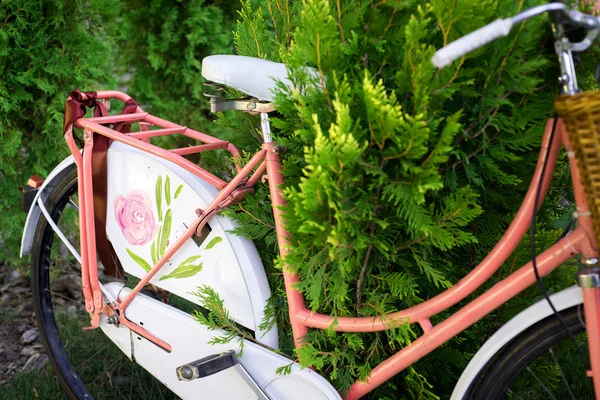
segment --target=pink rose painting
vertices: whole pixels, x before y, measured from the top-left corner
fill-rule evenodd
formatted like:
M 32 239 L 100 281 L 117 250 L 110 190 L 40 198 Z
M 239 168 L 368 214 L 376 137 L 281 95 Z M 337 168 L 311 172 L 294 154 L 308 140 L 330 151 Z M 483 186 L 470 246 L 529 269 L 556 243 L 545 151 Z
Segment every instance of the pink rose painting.
M 152 211 L 152 203 L 148 195 L 143 190 L 132 190 L 125 196 L 117 195 L 114 202 L 114 212 L 117 223 L 121 229 L 125 238 L 129 244 L 136 246 L 141 246 L 151 241 L 157 233 L 158 229 L 154 215 Z

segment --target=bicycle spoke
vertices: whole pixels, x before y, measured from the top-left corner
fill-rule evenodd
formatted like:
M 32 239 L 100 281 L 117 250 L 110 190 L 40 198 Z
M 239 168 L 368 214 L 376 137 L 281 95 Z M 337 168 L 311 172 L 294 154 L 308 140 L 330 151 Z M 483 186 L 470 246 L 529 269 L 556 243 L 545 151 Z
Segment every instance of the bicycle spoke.
M 75 340 L 70 342 L 67 342 L 64 346 L 65 349 L 69 348 L 67 347 L 72 347 L 77 343 L 78 343 L 84 339 L 88 339 L 83 335 L 81 336 Z
M 157 384 L 159 387 L 159 392 L 161 400 L 164 400 L 163 391 L 163 385 L 162 387 L 161 383 L 157 383 Z
M 528 366 L 527 369 L 527 370 L 535 379 L 542 387 L 548 394 L 553 400 L 557 400 L 556 399 L 552 394 L 548 388 L 546 386 Z
M 79 211 L 79 207 L 77 203 L 71 198 L 73 197 L 69 197 L 69 201 L 68 204 L 72 206 L 75 210 Z
M 139 389 L 142 386 L 138 384 L 141 383 L 141 380 L 138 373 L 138 370 L 134 365 L 133 370 L 137 379 L 138 385 L 137 385 Z
M 561 377 L 562 380 L 565 385 L 565 386 L 569 393 L 571 399 L 576 400 L 576 399 L 571 390 L 570 387 L 567 382 L 562 369 L 559 364 L 552 349 L 548 349 L 553 359 L 559 370 Z
M 78 305 L 79 305 L 83 304 L 78 300 L 72 299 L 53 291 L 49 289 L 46 289 L 44 290 L 50 292 L 51 296 L 55 296 L 63 299 L 66 301 L 74 303 Z
M 152 384 L 151 391 L 151 395 L 152 397 L 150 398 L 154 399 L 155 397 L 156 390 L 155 392 L 154 388 L 156 384 L 156 383 L 153 379 Z
M 104 371 L 102 373 L 98 374 L 94 380 L 89 383 L 89 386 L 91 386 L 101 377 L 104 372 Z M 118 362 L 119 362 L 119 359 L 117 359 L 107 368 L 105 370 L 106 371 L 108 370 Z M 108 348 L 108 345 L 107 346 Z
M 120 359 L 117 371 L 116 377 L 120 377 L 121 376 L 122 358 L 120 358 Z M 112 383 L 115 387 L 117 390 L 117 395 L 121 393 L 121 390 L 119 386 L 118 388 L 118 385 L 114 383 Z M 112 382 L 112 379 L 111 380 Z
M 99 350 L 93 355 L 90 357 L 89 357 L 75 368 L 77 371 L 81 367 L 99 354 L 111 345 L 109 343 Z

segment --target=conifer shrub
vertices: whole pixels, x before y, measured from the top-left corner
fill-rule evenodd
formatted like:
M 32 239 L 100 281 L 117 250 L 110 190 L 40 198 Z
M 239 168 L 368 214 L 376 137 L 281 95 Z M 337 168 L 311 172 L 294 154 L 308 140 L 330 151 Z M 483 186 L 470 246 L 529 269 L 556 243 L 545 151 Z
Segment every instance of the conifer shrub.
M 235 11 L 238 5 L 236 2 L 223 0 L 196 0 L 183 2 L 170 0 L 137 0 L 125 2 L 121 15 L 118 53 L 119 57 L 119 76 L 128 93 L 147 111 L 176 123 L 202 130 L 213 125 L 207 124 L 208 102 L 202 94 L 205 90 L 201 73 L 201 65 L 203 57 L 213 54 L 231 53 L 232 49 L 232 31 L 235 26 Z
M 145 110 L 172 121 L 210 131 L 214 124 L 207 124 L 208 103 L 203 96 L 203 81 L 201 75 L 201 59 L 210 54 L 231 52 L 236 2 L 201 0 L 186 2 L 168 0 L 138 1 L 57 1 L 9 0 L 0 3 L 0 148 L 0 259 L 18 264 L 18 251 L 26 215 L 22 210 L 20 189 L 34 173 L 44 178 L 61 161 L 70 154 L 62 135 L 63 114 L 66 97 L 75 88 L 87 91 L 119 88 L 134 97 Z M 185 145 L 185 141 L 178 137 L 161 143 L 167 146 Z
M 66 98 L 73 89 L 97 90 L 115 85 L 111 66 L 113 61 L 110 49 L 112 33 L 111 22 L 115 20 L 118 2 L 114 0 L 80 0 L 68 1 L 8 0 L 0 3 L 0 222 L 0 260 L 18 262 L 19 247 L 26 215 L 22 210 L 20 187 L 34 174 L 44 177 L 61 161 L 70 154 L 62 135 L 63 113 Z
M 511 16 L 542 1 L 448 0 L 395 2 L 336 0 L 264 0 L 258 3 L 243 0 L 234 37 L 237 54 L 286 62 L 295 90 L 278 85 L 277 111 L 272 120 L 274 140 L 288 149 L 283 159 L 286 228 L 291 232 L 291 249 L 285 260 L 278 260 L 272 214 L 268 206 L 266 185 L 261 187 L 231 214 L 241 224 L 236 232 L 255 240 L 266 266 L 274 295 L 268 310 L 279 324 L 282 349 L 305 365 L 313 366 L 343 392 L 357 379 L 365 379 L 374 367 L 407 345 L 421 333 L 419 326 L 396 324 L 389 331 L 367 334 L 310 330 L 301 349 L 294 353 L 281 272 L 284 262 L 302 278 L 299 286 L 311 310 L 336 316 L 379 316 L 413 306 L 451 286 L 478 264 L 500 238 L 516 212 L 530 182 L 547 118 L 552 116 L 558 70 L 552 47 L 552 36 L 546 19 L 538 18 L 516 26 L 511 34 L 456 61 L 440 71 L 429 62 L 436 49 L 498 18 Z M 372 398 L 431 398 L 448 395 L 470 356 L 501 323 L 540 296 L 534 288 L 371 393 Z M 557 238 L 563 225 L 553 222 L 570 211 L 557 206 L 558 199 L 569 198 L 568 190 L 551 189 L 548 202 L 538 218 L 538 245 L 541 250 Z M 231 141 L 250 154 L 260 148 L 259 120 L 230 113 L 220 117 L 219 124 L 232 129 Z M 491 281 L 487 288 L 530 259 L 526 244 L 521 246 Z M 571 268 L 545 279 L 551 291 L 573 283 Z M 561 185 L 569 180 L 567 167 L 554 178 Z M 431 319 L 434 324 L 451 314 L 444 311 Z M 314 67 L 316 74 L 306 73 L 305 66 Z M 579 78 L 590 84 L 589 74 Z

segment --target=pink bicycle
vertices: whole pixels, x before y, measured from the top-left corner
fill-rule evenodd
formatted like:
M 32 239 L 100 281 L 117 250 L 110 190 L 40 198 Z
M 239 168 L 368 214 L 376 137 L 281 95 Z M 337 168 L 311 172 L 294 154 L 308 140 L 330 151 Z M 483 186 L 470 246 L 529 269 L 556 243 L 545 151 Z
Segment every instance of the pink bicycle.
M 64 135 L 72 154 L 42 182 L 30 181 L 35 191 L 24 232 L 21 255 L 32 253 L 32 277 L 36 314 L 49 358 L 68 395 L 78 399 L 101 397 L 103 392 L 123 384 L 107 376 L 106 365 L 113 365 L 120 351 L 166 386 L 149 388 L 152 393 L 173 393 L 184 399 L 198 398 L 337 399 L 342 396 L 325 378 L 279 354 L 277 326 L 261 323 L 270 293 L 262 263 L 252 242 L 229 233 L 235 223 L 217 213 L 243 198 L 263 176 L 268 180 L 280 252 L 284 259 L 288 242 L 280 208 L 284 203 L 279 186 L 284 182 L 280 161 L 281 148 L 270 139 L 269 112 L 275 110 L 272 92 L 276 79 L 289 85 L 285 65 L 240 56 L 211 56 L 203 60 L 203 76 L 217 86 L 229 86 L 250 96 L 243 99 L 227 99 L 212 91 L 211 111 L 237 110 L 261 114 L 263 148 L 244 164 L 236 162 L 237 175 L 227 183 L 183 156 L 222 148 L 238 161 L 241 155 L 233 144 L 145 113 L 130 96 L 117 91 L 73 92 L 67 101 Z M 548 11 L 553 18 L 563 93 L 555 104 L 561 118 L 548 121 L 536 170 L 521 208 L 499 243 L 474 270 L 445 292 L 411 308 L 375 318 L 336 318 L 335 332 L 376 332 L 406 323 L 421 325 L 423 335 L 372 370 L 368 380 L 355 382 L 343 398 L 358 399 L 454 337 L 570 259 L 580 256 L 585 267 L 578 272 L 579 285 L 554 294 L 528 308 L 498 330 L 481 348 L 463 372 L 451 399 L 564 398 L 600 398 L 600 273 L 595 232 L 600 232 L 600 157 L 600 93 L 579 93 L 571 52 L 586 50 L 600 31 L 600 19 L 567 9 L 562 3 L 551 3 L 490 24 L 437 51 L 433 61 L 439 68 L 496 38 L 507 35 L 513 25 Z M 434 327 L 429 318 L 459 303 L 487 281 L 509 257 L 532 224 L 548 187 L 562 146 L 568 153 L 576 205 L 577 226 L 536 258 Z M 230 332 L 210 331 L 163 298 L 168 294 L 197 305 L 196 287 L 206 285 L 219 294 L 235 324 Z M 308 329 L 329 329 L 335 317 L 316 313 L 307 308 L 302 295 L 294 286 L 300 276 L 283 269 L 295 346 L 301 346 Z M 153 137 L 181 134 L 201 142 L 196 146 L 166 150 L 150 143 Z M 557 372 L 558 394 L 533 367 L 549 361 Z M 563 352 L 577 359 L 581 354 L 580 371 L 557 362 L 558 347 L 574 344 L 574 350 Z M 588 33 L 582 42 L 571 43 L 563 29 L 574 25 Z M 91 326 L 74 341 L 72 320 L 77 316 Z M 82 348 L 89 348 L 103 337 L 109 343 L 80 360 Z M 125 102 L 121 115 L 108 115 L 111 99 Z M 141 396 L 126 384 L 113 398 Z M 226 343 L 214 339 L 225 333 L 241 339 Z M 83 290 L 64 294 L 70 280 Z M 577 373 L 587 385 L 572 384 Z M 86 118 L 86 107 L 94 108 L 94 116 Z M 73 128 L 84 130 L 79 140 Z M 133 124 L 139 125 L 139 131 L 130 131 Z M 275 372 L 286 367 L 285 375 Z

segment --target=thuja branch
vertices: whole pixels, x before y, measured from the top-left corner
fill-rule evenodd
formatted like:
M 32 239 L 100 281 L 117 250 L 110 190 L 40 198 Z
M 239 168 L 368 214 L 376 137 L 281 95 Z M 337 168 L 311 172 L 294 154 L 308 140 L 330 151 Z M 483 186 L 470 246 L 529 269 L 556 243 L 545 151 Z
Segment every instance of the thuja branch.
M 271 0 L 267 0 L 267 5 L 269 13 L 270 16 L 272 20 L 273 26 L 275 33 L 276 36 L 278 36 L 277 26 L 275 17 L 273 13 L 271 4 Z
M 426 236 L 428 235 L 421 235 L 421 236 L 413 240 L 402 246 L 398 247 L 395 251 L 399 251 L 404 250 L 412 246 L 421 242 L 428 237 Z M 459 207 L 459 208 L 449 215 L 445 217 L 436 223 L 436 226 L 440 226 L 442 225 L 459 214 L 463 207 Z
M 360 307 L 362 298 L 362 290 L 364 279 L 366 272 L 370 256 L 372 252 L 373 247 L 373 243 L 372 243 L 375 231 L 375 223 L 372 221 L 370 224 L 370 238 L 371 242 L 368 246 L 367 251 L 365 255 L 359 277 L 357 281 L 356 298 L 356 305 L 357 311 Z M 379 205 L 379 201 L 383 186 L 383 183 L 378 187 L 375 199 L 375 203 L 373 209 L 373 217 L 376 218 L 378 211 Z M 382 168 L 385 161 L 381 161 L 380 168 Z
M 247 210 L 240 204 L 241 205 L 238 205 L 240 209 L 254 220 L 266 227 L 273 229 L 275 229 L 275 226 L 268 224 L 256 217 L 251 213 Z
M 446 171 L 451 170 L 462 164 L 479 153 L 484 150 L 484 146 L 483 143 L 480 143 L 476 150 L 471 153 L 464 158 L 461 159 L 452 164 L 447 168 L 441 170 L 441 172 L 445 172 Z M 487 143 L 488 144 L 492 143 L 499 135 L 499 133 L 498 133 L 492 137 Z
M 325 75 L 322 68 L 321 61 L 321 38 L 319 32 L 316 35 L 316 44 L 317 62 L 317 66 L 319 74 L 320 80 L 320 84 L 327 101 L 330 109 L 333 110 L 333 105 L 326 86 L 325 81 Z
M 369 259 L 372 251 L 373 245 L 371 242 L 368 246 L 367 251 L 364 258 L 361 271 L 357 282 L 356 297 L 356 308 L 359 309 L 361 304 L 362 289 L 364 278 L 366 271 Z M 371 237 L 373 236 L 374 230 L 374 225 L 375 224 L 371 223 Z
M 209 330 L 221 330 L 225 331 L 224 336 L 214 336 L 209 342 L 209 344 L 219 344 L 228 343 L 237 338 L 240 345 L 240 353 L 243 352 L 244 339 L 249 340 L 255 343 L 260 344 L 249 334 L 240 329 L 235 322 L 230 316 L 229 312 L 224 306 L 224 302 L 216 291 L 208 286 L 204 285 L 199 287 L 193 294 L 199 298 L 201 304 L 208 312 L 206 315 L 197 311 L 194 312 L 194 318 Z
M 347 43 L 346 39 L 345 38 L 342 24 L 341 19 L 341 13 L 342 15 L 340 0 L 337 0 L 336 3 L 338 15 L 338 26 L 343 44 L 346 45 Z
M 489 107 L 486 113 L 481 113 L 479 118 L 471 123 L 464 132 L 462 136 L 457 136 L 455 143 L 457 147 L 464 139 L 471 140 L 481 135 L 490 125 L 497 114 L 500 110 L 500 107 Z M 469 135 L 470 132 L 480 123 L 487 117 L 485 116 L 490 116 L 482 128 L 478 130 L 475 134 Z M 514 91 L 509 91 L 501 96 L 499 100 L 504 100 L 514 93 Z

